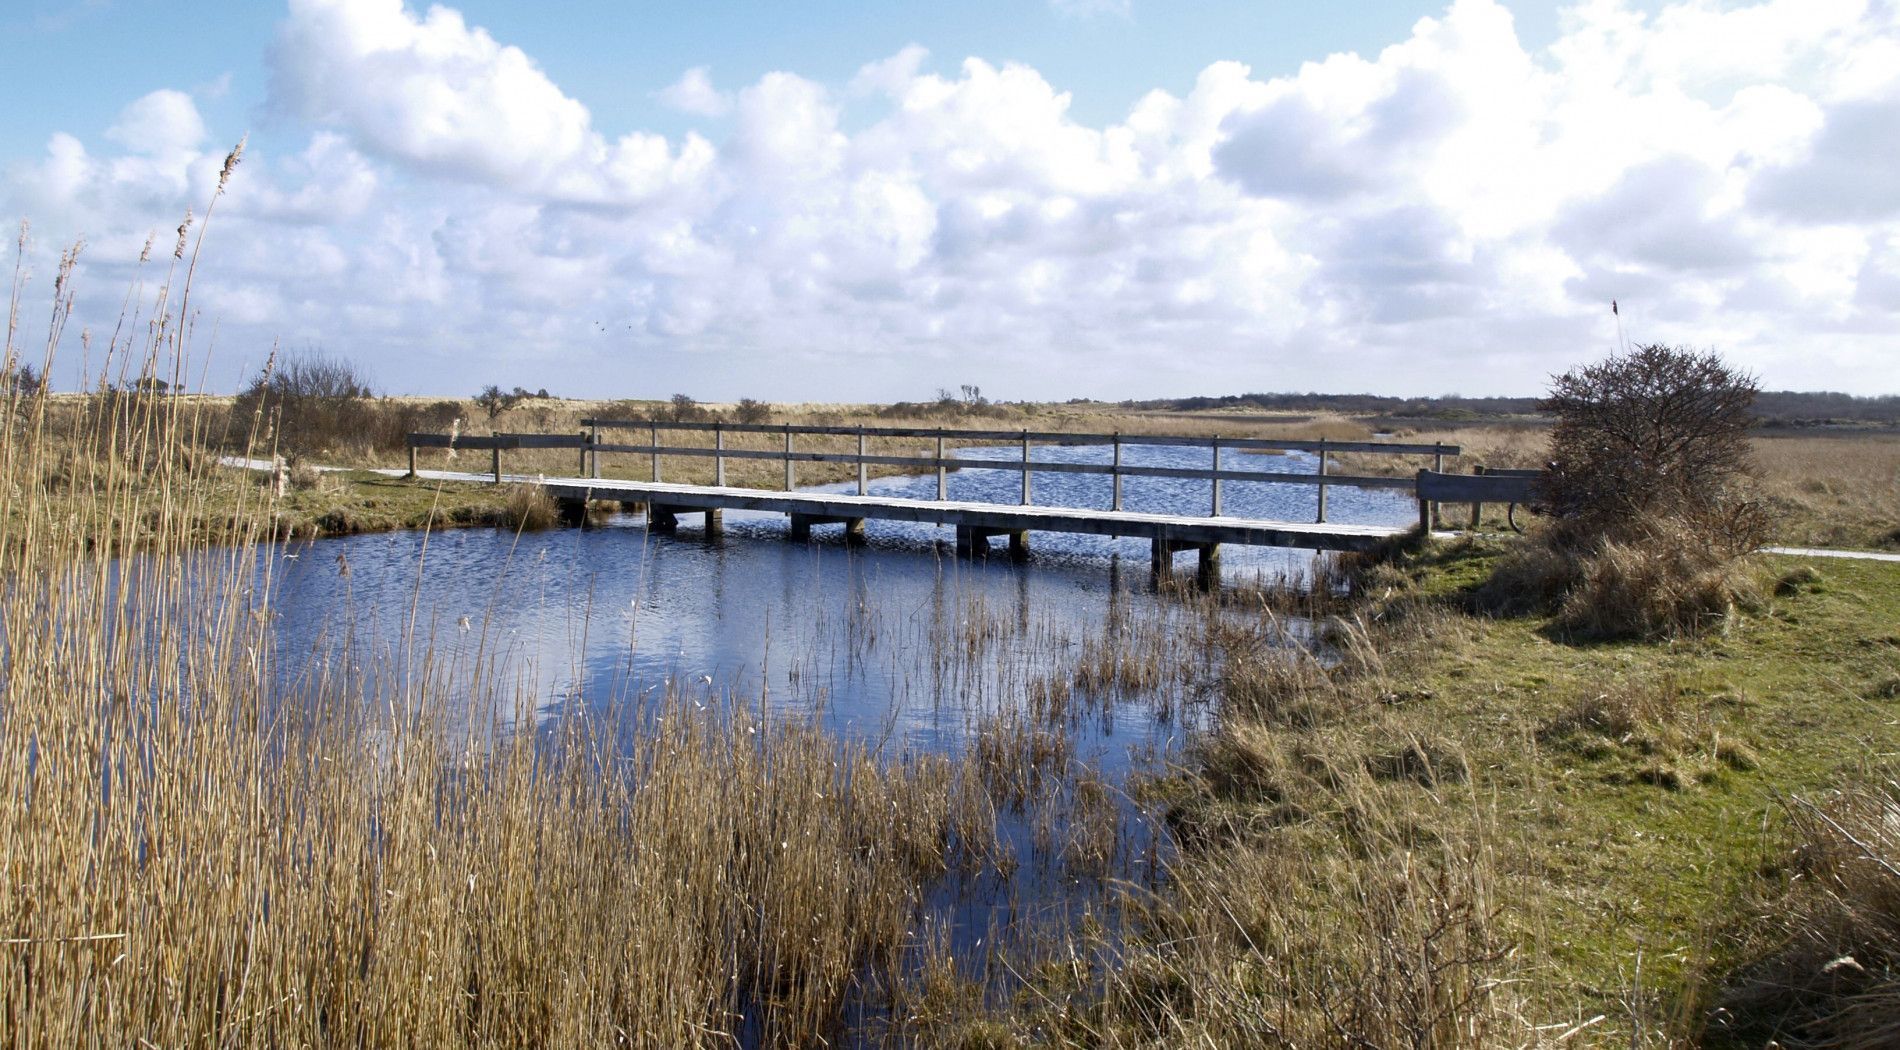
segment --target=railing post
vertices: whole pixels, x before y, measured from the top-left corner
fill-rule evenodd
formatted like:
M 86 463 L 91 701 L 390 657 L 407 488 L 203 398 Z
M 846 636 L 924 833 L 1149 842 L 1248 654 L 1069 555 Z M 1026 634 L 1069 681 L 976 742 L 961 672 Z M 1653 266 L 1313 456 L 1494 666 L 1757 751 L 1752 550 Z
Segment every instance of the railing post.
M 726 484 L 725 457 L 723 456 L 724 444 L 723 424 L 715 421 L 714 425 L 715 441 L 715 471 L 714 486 L 723 488 Z
M 1434 465 L 1433 469 L 1435 473 L 1443 473 L 1445 454 L 1443 450 L 1442 442 L 1434 441 Z M 1432 527 L 1436 527 L 1440 517 L 1440 508 L 1437 502 L 1433 501 L 1430 505 L 1430 515 L 1432 523 Z
M 588 439 L 590 446 L 591 476 L 597 480 L 600 476 L 599 452 L 598 447 L 599 442 L 599 428 L 597 424 L 591 428 Z
M 498 442 L 492 449 L 492 470 L 494 483 L 498 485 L 502 483 L 501 449 Z
M 1475 500 L 1470 504 L 1470 514 L 1469 527 L 1470 531 L 1475 532 L 1480 528 L 1481 523 L 1483 503 Z M 1484 465 L 1480 464 L 1473 467 L 1473 476 L 1482 476 L 1486 473 Z
M 1022 467 L 1021 501 L 1022 505 L 1030 505 L 1032 501 L 1032 491 L 1030 465 L 1030 448 L 1027 428 L 1022 431 L 1021 445 Z
M 577 470 L 577 476 L 587 476 L 589 446 L 589 432 L 584 429 L 579 432 L 580 449 L 578 454 L 579 463 Z
M 418 476 L 417 465 L 417 446 L 411 442 L 408 447 L 408 478 L 414 478 Z
M 866 439 L 863 426 L 859 425 L 857 429 L 857 487 L 858 495 L 863 496 L 867 494 L 867 469 L 865 461 L 866 449 Z
M 1317 486 L 1317 523 L 1325 523 L 1327 518 L 1327 505 L 1328 493 L 1326 484 L 1322 479 Z M 1326 447 L 1326 439 L 1321 437 L 1317 470 L 1318 476 L 1323 479 L 1329 474 L 1328 458 L 1329 453 Z
M 1123 508 L 1123 478 L 1121 472 L 1123 457 L 1123 452 L 1121 438 L 1118 430 L 1113 432 L 1112 503 L 1111 510 L 1120 512 Z
M 1211 468 L 1210 472 L 1211 488 L 1211 515 L 1217 517 L 1221 515 L 1221 500 L 1222 492 L 1220 475 L 1220 452 L 1219 435 L 1215 434 L 1211 440 Z
M 1432 530 L 1432 519 L 1431 506 L 1423 494 L 1421 483 L 1425 472 L 1422 468 L 1418 473 L 1415 483 L 1415 493 L 1418 503 L 1420 531 L 1428 538 Z
M 661 457 L 658 451 L 659 445 L 657 424 L 650 423 L 650 446 L 653 450 L 651 454 L 651 463 L 652 481 L 656 483 L 660 482 L 662 478 Z
M 943 435 L 940 431 L 936 436 L 937 482 L 937 500 L 941 502 L 947 500 L 947 468 L 944 463 L 945 457 L 945 440 Z
M 792 455 L 794 448 L 793 432 L 790 424 L 786 424 L 784 434 L 784 487 L 787 492 L 793 491 L 795 487 L 795 470 Z

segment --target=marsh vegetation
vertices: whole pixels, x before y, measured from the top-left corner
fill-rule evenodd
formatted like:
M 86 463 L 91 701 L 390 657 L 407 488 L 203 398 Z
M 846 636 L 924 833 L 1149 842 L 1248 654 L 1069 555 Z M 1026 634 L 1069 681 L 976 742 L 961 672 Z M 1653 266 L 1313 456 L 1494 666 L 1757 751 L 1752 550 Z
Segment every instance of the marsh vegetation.
M 1576 608 L 1620 613 L 1571 579 L 1542 603 L 1494 600 L 1524 547 L 1495 532 L 1217 591 L 1115 589 L 1084 616 L 1056 616 L 1047 591 L 933 590 L 931 602 L 881 603 L 857 589 L 824 604 L 801 648 L 756 654 L 774 673 L 697 676 L 670 643 L 652 666 L 642 620 L 597 620 L 585 589 L 548 589 L 576 632 L 628 628 L 607 658 L 564 675 L 509 662 L 502 600 L 454 624 L 429 618 L 406 576 L 385 633 L 366 639 L 336 592 L 291 589 L 314 566 L 341 590 L 372 589 L 364 547 L 285 542 L 284 515 L 301 493 L 357 499 L 366 480 L 303 472 L 286 493 L 216 464 L 219 451 L 270 452 L 282 430 L 261 403 L 246 428 L 222 404 L 175 393 L 187 336 L 165 320 L 105 349 L 117 391 L 64 399 L 18 380 L 20 324 L 9 325 L 0 511 L 0 1026 L 15 1045 L 800 1045 L 884 1041 L 933 1045 L 1575 1046 L 1884 1045 L 1895 1031 L 1896 817 L 1890 756 L 1900 750 L 1900 575 L 1888 564 L 1744 557 L 1748 599 L 1656 632 L 1593 632 Z M 1776 529 L 1835 527 L 1858 543 L 1892 543 L 1894 449 L 1869 437 L 1843 458 L 1837 438 L 1755 438 Z M 1459 430 L 1486 463 L 1543 461 L 1541 430 Z M 840 720 L 837 687 L 856 679 L 933 717 Z M 184 242 L 139 316 L 188 317 Z M 393 522 L 454 523 L 451 495 L 408 486 Z M 494 546 L 514 559 L 539 511 L 525 489 Z M 293 601 L 335 630 L 288 640 Z M 61 345 L 59 305 L 37 376 Z M 682 544 L 639 557 L 715 557 Z M 416 536 L 412 567 L 441 536 Z

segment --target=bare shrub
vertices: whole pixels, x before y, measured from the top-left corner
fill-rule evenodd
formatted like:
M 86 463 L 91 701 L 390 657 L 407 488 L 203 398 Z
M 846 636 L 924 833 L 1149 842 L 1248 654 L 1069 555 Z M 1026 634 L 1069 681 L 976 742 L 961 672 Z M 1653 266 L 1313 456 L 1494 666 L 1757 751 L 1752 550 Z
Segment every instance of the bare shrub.
M 1766 537 L 1766 517 L 1751 495 L 1752 467 L 1747 431 L 1756 385 L 1752 377 L 1728 367 L 1714 354 L 1655 344 L 1559 375 L 1541 408 L 1558 416 L 1550 443 L 1552 458 L 1539 486 L 1545 509 L 1556 519 L 1532 547 L 1506 560 L 1479 593 L 1480 604 L 1496 612 L 1556 611 L 1558 627 L 1589 637 L 1658 638 L 1700 634 L 1726 624 L 1731 613 L 1759 602 L 1758 583 L 1734 560 L 1758 548 Z
M 354 363 L 320 352 L 292 354 L 268 364 L 236 398 L 229 419 L 230 440 L 247 445 L 255 438 L 262 449 L 273 448 L 286 455 L 310 455 L 348 445 L 364 443 L 374 421 L 373 392 L 366 377 Z
M 735 421 L 745 424 L 762 424 L 769 421 L 771 414 L 770 405 L 751 398 L 743 398 L 737 404 L 734 415 Z
M 1540 408 L 1558 418 L 1550 439 L 1551 461 L 1540 492 L 1547 509 L 1564 525 L 1565 538 L 1589 547 L 1604 538 L 1625 538 L 1659 517 L 1684 521 L 1729 554 L 1746 553 L 1761 544 L 1764 520 L 1746 492 L 1752 468 L 1747 431 L 1757 386 L 1752 376 L 1727 367 L 1716 354 L 1654 344 L 1558 376 Z
M 698 421 L 705 418 L 707 412 L 692 396 L 681 393 L 672 395 L 664 417 L 672 422 L 689 422 Z

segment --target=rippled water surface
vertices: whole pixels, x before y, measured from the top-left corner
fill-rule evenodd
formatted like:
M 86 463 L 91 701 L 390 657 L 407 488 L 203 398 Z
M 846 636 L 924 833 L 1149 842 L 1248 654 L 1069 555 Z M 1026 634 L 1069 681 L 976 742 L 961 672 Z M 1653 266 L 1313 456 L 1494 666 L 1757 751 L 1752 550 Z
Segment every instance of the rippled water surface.
M 1070 660 L 1083 641 L 1107 622 L 1156 623 L 1182 614 L 1152 592 L 1146 540 L 1035 532 L 1029 562 L 955 558 L 950 527 L 871 520 L 865 547 L 846 547 L 837 529 L 818 528 L 813 543 L 788 543 L 783 515 L 727 510 L 725 537 L 707 540 L 689 516 L 676 536 L 648 532 L 638 515 L 617 515 L 601 527 L 514 534 L 482 529 L 372 535 L 321 541 L 284 551 L 275 567 L 279 651 L 292 657 L 348 639 L 359 654 L 399 651 L 409 623 L 440 659 L 472 666 L 478 657 L 531 684 L 544 708 L 572 700 L 602 705 L 675 678 L 686 689 L 817 717 L 835 731 L 911 748 L 956 752 L 972 715 L 1009 705 L 1033 680 Z M 1316 496 L 1309 486 L 1225 483 L 1223 509 L 1230 517 L 1312 521 Z M 1078 749 L 1105 756 L 1172 735 L 1176 728 L 1142 715 L 1153 703 L 1118 710 L 1110 725 L 1076 727 Z M 1211 494 L 1206 481 L 1134 477 L 1125 480 L 1124 506 L 1136 511 L 1206 514 Z M 1392 491 L 1332 488 L 1328 518 L 1348 523 L 1404 523 L 1414 511 L 1406 497 Z M 1106 508 L 1112 495 L 1108 476 L 1039 473 L 1032 481 L 1036 505 Z M 1229 581 L 1307 569 L 1310 552 L 1229 546 L 1223 551 L 1223 573 Z M 1018 472 L 969 468 L 949 475 L 950 499 L 1018 502 Z M 1127 445 L 1124 462 L 1135 465 L 1206 467 L 1206 449 Z M 1259 456 L 1225 452 L 1227 469 L 1313 470 L 1309 455 Z M 929 476 L 874 479 L 872 494 L 933 499 L 937 479 Z M 1036 460 L 1108 463 L 1110 448 L 1034 448 Z M 980 630 L 988 637 L 979 659 L 945 660 L 944 647 Z M 1016 458 L 1017 448 L 964 449 L 971 460 Z
M 427 651 L 433 663 L 465 675 L 486 667 L 535 701 L 529 716 L 545 720 L 568 705 L 600 709 L 671 688 L 716 711 L 743 705 L 775 719 L 808 719 L 895 756 L 923 751 L 968 760 L 978 727 L 1034 708 L 1045 718 L 1058 692 L 1066 698 L 1054 725 L 1075 765 L 1119 787 L 1130 771 L 1164 756 L 1205 720 L 1214 659 L 1200 641 L 1206 609 L 1157 592 L 1149 579 L 1147 540 L 1035 533 L 1029 560 L 957 558 L 952 528 L 870 520 L 866 545 L 847 547 L 838 528 L 819 528 L 811 542 L 788 542 L 784 516 L 727 510 L 725 536 L 708 540 L 689 516 L 675 536 L 648 532 L 639 515 L 617 515 L 598 527 L 515 534 L 485 529 L 374 535 L 319 541 L 278 550 L 272 568 L 280 665 L 292 676 L 343 645 L 357 666 L 400 666 L 404 651 Z M 966 952 L 1027 909 L 1058 910 L 1153 861 L 1154 835 L 1122 796 L 1120 845 L 1113 869 L 1078 878 L 1049 849 L 1051 811 L 1003 813 L 1001 836 L 1028 863 L 980 885 L 950 879 L 933 891 L 929 909 L 953 950 Z M 1311 521 L 1316 500 L 1312 488 L 1228 482 L 1222 502 L 1234 517 Z M 1210 495 L 1207 481 L 1136 478 L 1124 482 L 1127 510 L 1205 514 Z M 1077 667 L 1117 652 L 1183 671 L 1133 689 L 1086 689 Z M 1401 524 L 1413 506 L 1397 493 L 1334 488 L 1328 509 L 1336 522 Z M 1108 476 L 1042 474 L 1032 482 L 1036 504 L 1107 508 L 1112 486 Z M 1310 568 L 1311 553 L 1227 547 L 1222 572 L 1229 581 Z M 949 476 L 950 498 L 1014 503 L 1021 498 L 1019 473 L 972 467 Z M 1206 449 L 1130 446 L 1126 463 L 1162 466 L 1207 466 Z M 1310 472 L 1311 456 L 1264 457 L 1228 453 L 1226 468 Z M 935 475 L 874 480 L 874 494 L 934 499 Z M 1037 460 L 1108 463 L 1107 447 L 1036 448 Z M 1019 456 L 1014 447 L 965 450 L 972 461 Z

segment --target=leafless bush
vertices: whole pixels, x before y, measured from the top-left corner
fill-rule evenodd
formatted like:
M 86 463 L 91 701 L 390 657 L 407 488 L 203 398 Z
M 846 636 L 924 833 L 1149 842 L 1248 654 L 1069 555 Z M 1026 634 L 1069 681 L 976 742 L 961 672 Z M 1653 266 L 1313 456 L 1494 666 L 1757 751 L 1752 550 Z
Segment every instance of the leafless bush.
M 704 419 L 708 413 L 692 396 L 681 393 L 672 395 L 666 413 L 666 419 L 675 422 L 692 422 Z
M 1649 344 L 1557 377 L 1541 408 L 1556 415 L 1549 468 L 1540 484 L 1542 501 L 1555 520 L 1532 547 L 1504 561 L 1479 595 L 1482 604 L 1498 612 L 1555 611 L 1559 627 L 1585 636 L 1659 638 L 1718 630 L 1736 609 L 1750 607 L 1760 596 L 1752 574 L 1735 559 L 1758 548 L 1766 537 L 1766 517 L 1751 495 L 1752 467 L 1747 430 L 1756 382 L 1710 353 Z
M 1746 491 L 1752 468 L 1747 433 L 1757 386 L 1753 377 L 1727 366 L 1716 354 L 1662 345 L 1649 345 L 1558 376 L 1540 408 L 1558 417 L 1550 442 L 1551 462 L 1541 492 L 1548 510 L 1559 519 L 1564 539 L 1587 548 L 1607 539 L 1629 539 L 1631 532 L 1660 517 L 1681 520 L 1730 555 L 1749 551 L 1761 543 L 1764 521 Z
M 235 400 L 229 419 L 230 439 L 243 445 L 255 438 L 261 447 L 294 456 L 314 454 L 346 444 L 361 444 L 374 427 L 374 395 L 366 377 L 354 363 L 320 352 L 289 355 L 268 365 Z

